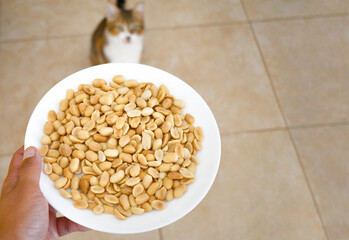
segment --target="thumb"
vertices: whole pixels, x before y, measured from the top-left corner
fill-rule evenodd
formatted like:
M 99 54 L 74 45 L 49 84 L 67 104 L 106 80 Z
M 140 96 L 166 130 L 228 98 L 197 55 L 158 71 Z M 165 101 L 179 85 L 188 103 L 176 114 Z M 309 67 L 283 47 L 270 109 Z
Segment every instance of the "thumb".
M 42 164 L 41 161 L 41 157 L 39 152 L 37 148 L 33 147 L 29 147 L 24 151 L 23 156 L 23 161 L 20 168 L 18 176 L 18 184 L 35 184 L 35 185 L 39 183 L 40 176 Z

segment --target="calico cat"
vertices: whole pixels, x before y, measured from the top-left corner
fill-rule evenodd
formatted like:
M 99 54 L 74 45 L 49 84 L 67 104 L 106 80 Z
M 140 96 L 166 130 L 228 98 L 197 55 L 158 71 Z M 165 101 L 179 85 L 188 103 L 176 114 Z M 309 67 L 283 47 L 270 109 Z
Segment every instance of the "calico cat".
M 92 64 L 96 65 L 111 62 L 126 62 L 139 63 L 141 58 L 143 45 L 144 17 L 144 3 L 139 3 L 131 10 L 127 10 L 124 8 L 125 2 L 124 0 L 117 0 L 116 4 L 115 4 L 109 0 L 106 7 L 106 17 L 99 24 L 93 34 L 91 42 L 91 52 L 90 56 Z

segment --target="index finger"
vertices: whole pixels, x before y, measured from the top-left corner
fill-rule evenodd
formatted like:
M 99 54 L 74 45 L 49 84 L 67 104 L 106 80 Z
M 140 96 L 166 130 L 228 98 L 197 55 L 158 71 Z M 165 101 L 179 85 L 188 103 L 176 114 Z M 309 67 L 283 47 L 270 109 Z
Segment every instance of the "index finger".
M 1 192 L 1 196 L 7 192 L 9 192 L 16 184 L 18 177 L 19 170 L 23 160 L 24 146 L 22 146 L 15 152 L 10 163 L 7 176 L 4 182 Z
M 59 236 L 61 236 L 74 232 L 79 231 L 83 232 L 85 231 L 89 231 L 90 229 L 80 225 L 72 221 L 65 217 L 61 217 L 57 218 L 57 232 Z

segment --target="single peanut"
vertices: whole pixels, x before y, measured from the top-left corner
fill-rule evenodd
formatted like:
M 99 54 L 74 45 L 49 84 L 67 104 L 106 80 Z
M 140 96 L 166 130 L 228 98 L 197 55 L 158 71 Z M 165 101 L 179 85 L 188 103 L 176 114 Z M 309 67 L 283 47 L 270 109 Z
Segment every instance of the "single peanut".
M 119 199 L 120 203 L 124 209 L 125 210 L 127 211 L 130 207 L 130 204 L 128 198 L 125 194 L 122 194 Z
M 80 199 L 78 201 L 77 199 L 74 203 L 74 206 L 77 208 L 82 209 L 86 209 L 88 206 L 88 202 L 86 200 Z
M 144 203 L 149 200 L 149 195 L 146 193 L 141 194 L 140 196 L 136 197 L 136 204 L 139 205 L 140 205 Z
M 133 215 L 134 214 L 139 215 L 139 214 L 143 214 L 145 210 L 143 208 L 137 207 L 131 207 L 130 209 Z
M 64 177 L 60 178 L 58 178 L 55 182 L 55 187 L 57 188 L 61 188 L 67 183 L 68 179 Z
M 102 213 L 103 213 L 104 209 L 102 205 L 97 205 L 93 208 L 93 212 L 98 215 Z
M 187 187 L 186 185 L 182 185 L 182 184 L 178 186 L 174 189 L 174 196 L 175 198 L 179 198 L 187 191 Z
M 70 193 L 63 189 L 60 189 L 60 192 L 62 196 L 69 199 L 70 198 L 72 198 L 72 195 Z
M 158 210 L 162 210 L 165 209 L 166 206 L 164 202 L 159 200 L 156 200 L 152 201 L 151 205 L 154 209 Z
M 110 177 L 110 182 L 114 183 L 119 182 L 122 178 L 123 180 L 124 175 L 125 175 L 123 170 L 121 170 L 117 172 Z

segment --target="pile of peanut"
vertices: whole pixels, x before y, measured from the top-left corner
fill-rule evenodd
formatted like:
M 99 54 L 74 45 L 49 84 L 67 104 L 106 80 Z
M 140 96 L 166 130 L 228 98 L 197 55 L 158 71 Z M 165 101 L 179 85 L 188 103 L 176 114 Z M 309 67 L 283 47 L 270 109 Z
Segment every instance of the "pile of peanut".
M 49 111 L 48 120 L 44 126 L 44 135 L 41 140 L 43 145 L 39 150 L 44 160 L 43 170 L 50 178 L 63 197 L 73 199 L 75 207 L 81 209 L 90 209 L 96 214 L 106 213 L 113 214 L 122 220 L 131 215 L 152 211 L 152 209 L 161 210 L 165 208 L 164 200 L 170 201 L 174 198 L 180 198 L 187 190 L 187 186 L 194 181 L 194 173 L 199 162 L 195 155 L 202 147 L 200 141 L 204 138 L 202 128 L 193 126 L 194 120 L 193 115 L 180 113 L 185 106 L 184 101 L 176 99 L 169 94 L 169 90 L 163 84 L 159 88 L 151 83 L 140 83 L 135 80 L 125 80 L 123 76 L 117 74 L 109 85 L 102 79 L 94 79 L 92 85 L 86 84 L 80 84 L 76 93 L 71 89 L 67 90 L 65 99 L 60 102 L 59 112 Z

